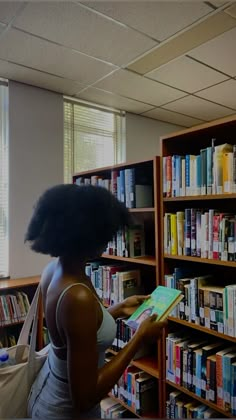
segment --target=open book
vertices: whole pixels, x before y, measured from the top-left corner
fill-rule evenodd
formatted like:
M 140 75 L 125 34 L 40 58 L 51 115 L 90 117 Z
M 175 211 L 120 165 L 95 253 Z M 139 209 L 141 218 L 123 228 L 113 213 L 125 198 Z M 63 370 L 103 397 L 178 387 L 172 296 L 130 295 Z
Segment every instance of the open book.
M 126 322 L 131 328 L 137 329 L 140 323 L 149 316 L 153 314 L 158 314 L 157 321 L 164 321 L 176 305 L 182 300 L 183 296 L 180 290 L 169 288 L 162 286 L 158 286 L 152 293 L 149 299 L 143 302 L 135 312 L 130 316 Z

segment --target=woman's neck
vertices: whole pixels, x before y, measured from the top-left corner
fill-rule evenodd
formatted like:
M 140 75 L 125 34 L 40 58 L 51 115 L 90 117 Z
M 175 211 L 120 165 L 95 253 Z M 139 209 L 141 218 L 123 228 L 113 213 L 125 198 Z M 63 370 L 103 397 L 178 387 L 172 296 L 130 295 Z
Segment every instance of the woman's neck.
M 65 274 L 66 274 L 78 277 L 82 280 L 83 278 L 86 279 L 87 279 L 85 272 L 86 261 L 82 261 L 75 257 L 59 257 L 59 261 Z

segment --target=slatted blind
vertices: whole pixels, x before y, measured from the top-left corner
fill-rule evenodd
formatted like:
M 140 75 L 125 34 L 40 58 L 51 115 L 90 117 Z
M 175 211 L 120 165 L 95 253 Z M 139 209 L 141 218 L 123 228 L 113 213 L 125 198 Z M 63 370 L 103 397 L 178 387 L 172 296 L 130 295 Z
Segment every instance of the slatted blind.
M 72 174 L 78 172 L 101 167 L 113 165 L 123 160 L 124 128 L 124 113 L 120 112 L 113 112 L 95 107 L 69 101 L 64 101 L 64 179 L 65 183 L 70 183 L 72 179 Z
M 9 272 L 9 245 L 8 222 L 8 190 L 9 186 L 8 179 L 8 166 L 9 162 L 8 147 L 8 86 L 0 84 L 0 277 L 8 276 Z

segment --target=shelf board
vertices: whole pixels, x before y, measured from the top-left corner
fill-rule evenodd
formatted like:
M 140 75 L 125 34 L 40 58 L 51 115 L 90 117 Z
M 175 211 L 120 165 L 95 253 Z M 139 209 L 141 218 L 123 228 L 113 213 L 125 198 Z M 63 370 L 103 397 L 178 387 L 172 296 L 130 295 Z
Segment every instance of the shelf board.
M 191 328 L 208 334 L 215 336 L 222 339 L 230 341 L 236 343 L 236 337 L 232 337 L 204 327 L 190 322 L 173 317 L 169 316 L 168 319 L 169 321 L 177 323 Z
M 119 403 L 128 410 L 137 416 L 137 417 L 142 418 L 143 416 L 137 414 L 133 408 L 129 406 L 122 400 L 116 397 L 111 393 L 111 392 L 107 395 L 115 401 Z M 145 418 L 151 418 L 156 419 L 158 418 L 158 414 L 156 413 L 152 413 L 148 414 L 149 413 L 145 414 Z
M 27 286 L 38 285 L 38 284 L 40 280 L 40 276 L 35 276 L 33 277 L 29 277 L 13 279 L 9 278 L 11 279 L 1 280 L 0 278 L 0 290 L 8 289 L 25 287 Z
M 156 261 L 155 257 L 151 256 L 147 256 L 131 258 L 118 256 L 111 255 L 103 253 L 102 256 L 104 258 L 115 260 L 123 261 L 128 262 L 136 263 L 141 264 L 153 266 L 156 266 Z M 236 264 L 235 265 L 236 267 Z
M 219 260 L 202 258 L 198 257 L 185 256 L 173 255 L 169 255 L 165 254 L 164 257 L 166 259 L 182 260 L 183 261 L 196 262 L 223 266 L 232 267 L 236 268 L 236 262 L 232 261 L 223 261 Z
M 13 322 L 6 324 L 4 324 L 4 325 L 0 323 L 0 329 L 2 328 L 11 327 L 17 325 L 23 324 L 25 322 L 23 321 L 15 321 L 17 322 Z
M 159 379 L 160 376 L 159 373 L 157 361 L 157 356 L 147 356 L 139 359 L 135 360 L 132 361 L 132 365 L 136 366 L 136 367 L 141 369 L 156 378 Z
M 155 210 L 155 208 L 153 207 L 147 207 L 145 208 L 131 208 L 130 207 L 129 212 L 134 213 L 139 213 L 150 212 L 154 212 Z
M 228 417 L 232 418 L 236 417 L 234 415 L 230 413 L 225 411 L 216 405 L 216 404 L 206 400 L 198 396 L 194 393 L 181 386 L 174 383 L 168 380 L 166 380 L 166 383 L 171 386 L 175 388 L 196 400 L 208 406 L 218 412 Z
M 136 367 L 141 369 L 147 373 L 148 373 L 158 379 L 160 378 L 157 362 L 157 356 L 146 356 L 136 360 L 132 360 L 131 364 Z M 119 353 L 111 349 L 108 349 L 108 352 L 112 354 L 116 355 Z
M 165 202 L 169 202 L 188 201 L 194 201 L 205 200 L 203 201 L 210 200 L 219 200 L 232 199 L 236 199 L 236 194 L 234 193 L 229 193 L 227 194 L 222 194 L 206 195 L 202 195 L 174 197 L 164 197 L 163 200 Z

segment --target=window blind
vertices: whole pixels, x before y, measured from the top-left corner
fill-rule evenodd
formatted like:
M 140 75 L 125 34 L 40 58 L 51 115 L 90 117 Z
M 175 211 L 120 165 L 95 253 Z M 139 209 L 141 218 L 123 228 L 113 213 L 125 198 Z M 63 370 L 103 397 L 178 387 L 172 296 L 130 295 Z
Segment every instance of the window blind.
M 8 189 L 9 187 L 8 178 L 8 165 L 9 161 L 8 148 L 8 86 L 0 84 L 0 277 L 8 276 L 9 272 L 9 245 L 8 222 L 8 205 L 9 207 L 8 198 L 9 193 Z
M 72 174 L 78 172 L 116 164 L 124 160 L 124 113 L 120 112 L 113 112 L 95 107 L 69 101 L 64 101 L 64 181 L 69 184 L 72 179 Z

